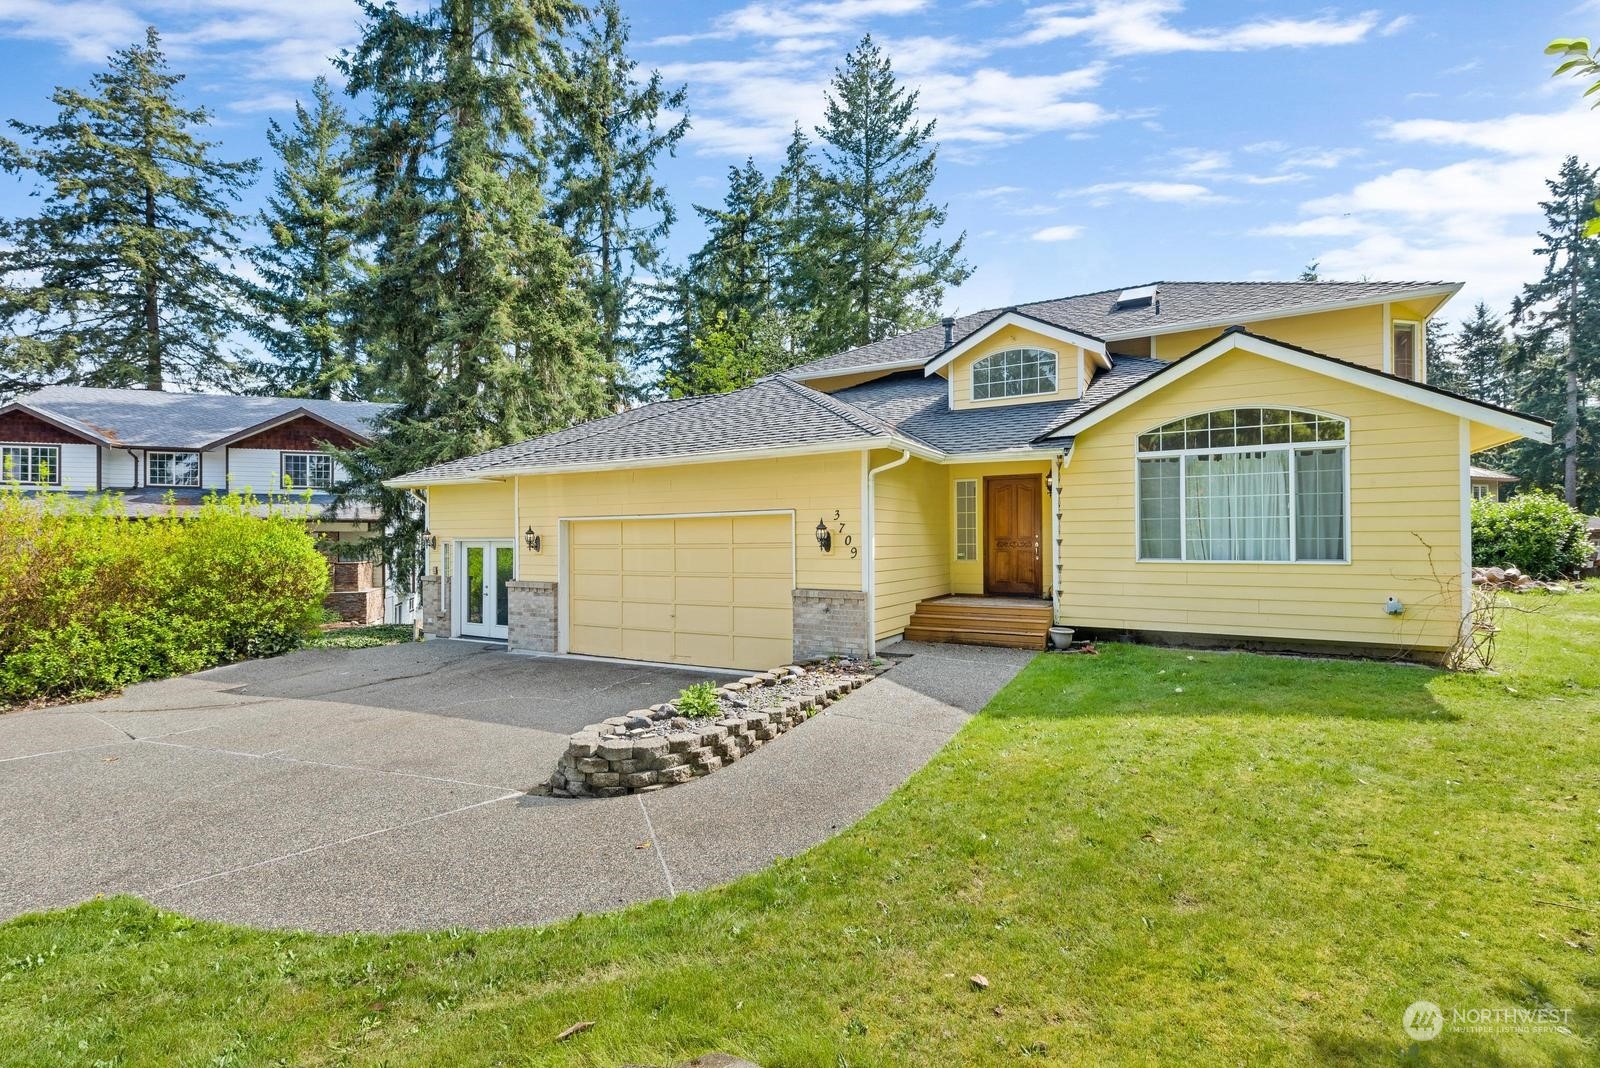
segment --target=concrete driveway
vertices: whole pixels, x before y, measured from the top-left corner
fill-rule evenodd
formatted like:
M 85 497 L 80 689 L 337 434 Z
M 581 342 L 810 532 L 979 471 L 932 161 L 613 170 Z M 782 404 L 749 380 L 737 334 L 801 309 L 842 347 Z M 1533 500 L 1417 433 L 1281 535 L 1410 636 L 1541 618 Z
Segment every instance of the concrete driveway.
M 328 931 L 490 927 L 541 922 L 718 884 L 821 841 L 877 805 L 1032 657 L 1028 652 L 907 644 L 895 668 L 776 742 L 712 776 L 650 795 L 578 801 L 528 796 L 524 791 L 547 778 L 573 729 L 668 698 L 707 672 L 511 654 L 473 642 L 432 642 L 365 650 L 314 650 L 139 686 L 114 699 L 0 717 L 0 918 L 75 903 L 97 894 L 130 893 L 192 915 L 264 926 Z M 869 743 L 870 762 L 854 755 Z

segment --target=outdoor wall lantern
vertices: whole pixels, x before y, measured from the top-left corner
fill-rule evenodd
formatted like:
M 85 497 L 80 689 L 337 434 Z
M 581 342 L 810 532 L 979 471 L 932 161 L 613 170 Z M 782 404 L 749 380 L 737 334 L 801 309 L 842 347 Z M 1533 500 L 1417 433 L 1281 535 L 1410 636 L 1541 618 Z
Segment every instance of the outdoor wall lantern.
M 820 519 L 815 531 L 818 544 L 823 552 L 827 552 L 831 551 L 832 539 L 831 532 L 824 521 Z
M 1046 492 L 1049 493 L 1053 492 L 1054 487 L 1053 472 L 1051 472 L 1046 474 L 1045 485 Z
M 430 531 L 424 531 L 423 536 L 424 541 L 428 548 L 437 550 L 439 543 L 437 535 Z
M 530 550 L 536 553 L 541 552 L 541 538 L 531 525 L 525 532 L 525 543 Z

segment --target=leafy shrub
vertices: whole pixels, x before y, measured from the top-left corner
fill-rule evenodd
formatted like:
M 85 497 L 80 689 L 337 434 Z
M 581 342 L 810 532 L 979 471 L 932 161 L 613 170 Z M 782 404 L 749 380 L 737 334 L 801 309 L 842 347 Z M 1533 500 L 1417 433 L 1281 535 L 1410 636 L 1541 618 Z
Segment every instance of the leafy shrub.
M 1587 564 L 1591 554 L 1585 517 L 1565 503 L 1561 497 L 1543 490 L 1516 495 L 1503 503 L 1486 498 L 1474 501 L 1471 508 L 1473 563 L 1477 566 L 1515 567 L 1534 578 L 1549 579 L 1572 574 Z
M 280 652 L 294 647 L 317 628 L 328 583 L 328 568 L 302 521 L 280 514 L 255 515 L 253 500 L 217 496 L 180 518 L 175 511 L 149 518 L 130 518 L 113 497 L 86 503 L 55 494 L 27 495 L 12 487 L 0 489 L 0 703 L 107 692 L 140 680 L 193 671 L 225 661 Z
M 721 701 L 714 684 L 708 681 L 694 684 L 683 690 L 673 702 L 678 714 L 688 718 L 713 718 L 720 715 L 722 711 Z

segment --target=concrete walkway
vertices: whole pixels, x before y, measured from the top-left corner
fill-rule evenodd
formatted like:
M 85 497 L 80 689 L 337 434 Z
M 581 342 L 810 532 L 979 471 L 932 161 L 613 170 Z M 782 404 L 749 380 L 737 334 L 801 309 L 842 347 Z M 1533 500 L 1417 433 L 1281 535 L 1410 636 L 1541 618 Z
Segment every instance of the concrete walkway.
M 359 651 L 312 651 L 135 687 L 118 699 L 0 717 L 0 918 L 75 903 L 97 894 L 129 893 L 191 915 L 276 928 L 377 931 L 535 924 L 719 884 L 829 838 L 870 810 L 917 769 L 1033 655 L 1011 650 L 904 644 L 894 669 L 770 745 L 709 777 L 650 795 L 579 801 L 527 796 L 525 789 L 546 778 L 574 728 L 669 697 L 705 672 L 513 655 L 471 642 L 432 642 Z

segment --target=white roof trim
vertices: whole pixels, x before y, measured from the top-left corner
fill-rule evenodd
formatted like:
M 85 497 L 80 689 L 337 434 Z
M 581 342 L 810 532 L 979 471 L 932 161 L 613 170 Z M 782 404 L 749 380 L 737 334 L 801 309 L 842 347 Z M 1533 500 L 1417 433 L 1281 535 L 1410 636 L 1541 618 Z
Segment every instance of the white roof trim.
M 1431 289 L 1404 289 L 1364 296 L 1354 299 L 1327 301 L 1277 308 L 1267 311 L 1252 311 L 1206 320 L 1180 320 L 1168 325 L 1143 325 L 1136 329 L 1107 333 L 1105 337 L 1108 342 L 1243 324 L 1250 322 L 1319 313 L 1438 296 L 1449 297 L 1459 292 L 1464 283 L 1452 283 Z
M 954 344 L 929 361 L 924 368 L 924 376 L 931 376 L 963 354 L 970 351 L 1005 328 L 1015 326 L 1065 344 L 1072 344 L 1097 355 L 1102 366 L 1109 369 L 1110 363 L 1104 343 L 1096 339 L 1028 316 L 1013 310 L 1008 310 Z
M 1461 418 L 1546 444 L 1551 441 L 1551 428 L 1543 423 L 1439 392 L 1373 371 L 1317 356 L 1269 339 L 1234 331 L 1217 338 L 1203 348 L 1125 390 L 1114 399 L 1070 421 L 1051 433 L 1048 438 L 1070 437 L 1092 427 L 1140 402 L 1148 395 L 1184 377 L 1226 353 L 1241 350 L 1357 386 L 1384 393 Z
M 509 464 L 487 467 L 466 474 L 421 478 L 406 476 L 384 481 L 388 488 L 424 488 L 430 485 L 464 484 L 500 481 L 513 476 L 579 473 L 625 468 L 629 469 L 813 455 L 861 451 L 874 448 L 903 449 L 922 459 L 941 463 L 946 454 L 896 435 L 881 435 L 805 445 L 725 450 L 569 464 Z

